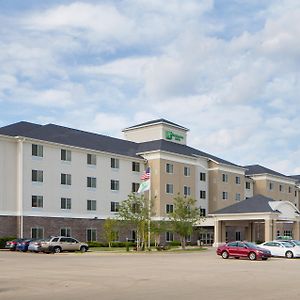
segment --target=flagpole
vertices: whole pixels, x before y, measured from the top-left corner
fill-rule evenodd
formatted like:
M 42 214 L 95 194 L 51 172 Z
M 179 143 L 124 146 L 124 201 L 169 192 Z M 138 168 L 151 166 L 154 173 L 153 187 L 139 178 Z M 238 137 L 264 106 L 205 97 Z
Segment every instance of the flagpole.
M 150 182 L 149 196 L 148 203 L 148 249 L 150 252 L 151 248 L 151 189 L 152 185 L 151 187 L 152 174 L 151 173 Z

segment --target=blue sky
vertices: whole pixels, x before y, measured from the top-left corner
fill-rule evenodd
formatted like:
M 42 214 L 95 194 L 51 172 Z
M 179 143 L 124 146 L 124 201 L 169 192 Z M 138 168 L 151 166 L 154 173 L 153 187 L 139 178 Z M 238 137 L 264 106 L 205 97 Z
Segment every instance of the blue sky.
M 184 0 L 63 1 L 12 0 L 0 2 L 0 126 L 24 120 L 44 124 L 49 122 L 122 138 L 121 129 L 135 124 L 157 118 L 165 118 L 191 129 L 187 140 L 190 145 L 241 165 L 258 163 L 286 174 L 300 174 L 300 132 L 299 128 L 300 62 L 300 28 L 297 24 L 300 17 L 300 2 L 296 0 Z

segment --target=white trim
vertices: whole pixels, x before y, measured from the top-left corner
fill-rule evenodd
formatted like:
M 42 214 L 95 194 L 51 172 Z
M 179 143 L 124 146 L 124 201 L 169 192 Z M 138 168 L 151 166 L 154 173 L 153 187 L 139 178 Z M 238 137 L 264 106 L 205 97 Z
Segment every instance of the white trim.
M 250 176 L 254 179 L 252 180 L 267 180 L 281 183 L 285 183 L 286 184 L 295 186 L 296 185 L 296 181 L 291 179 L 290 181 L 286 178 L 269 174 L 265 173 L 265 174 L 252 175 Z

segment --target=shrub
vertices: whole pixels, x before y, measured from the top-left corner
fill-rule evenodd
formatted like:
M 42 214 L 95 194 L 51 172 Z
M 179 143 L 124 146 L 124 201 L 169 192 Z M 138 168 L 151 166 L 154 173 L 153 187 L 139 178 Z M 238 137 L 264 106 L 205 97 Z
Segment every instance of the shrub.
M 170 246 L 180 246 L 181 245 L 180 241 L 175 241 L 177 240 L 170 242 L 166 243 Z

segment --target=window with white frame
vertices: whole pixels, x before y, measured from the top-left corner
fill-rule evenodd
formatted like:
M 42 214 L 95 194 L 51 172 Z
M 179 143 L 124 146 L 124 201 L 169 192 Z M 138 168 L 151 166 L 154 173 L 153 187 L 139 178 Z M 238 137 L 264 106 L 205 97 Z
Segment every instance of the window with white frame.
M 200 181 L 204 181 L 205 183 L 206 179 L 206 173 L 202 172 L 200 172 Z
M 206 216 L 206 209 L 202 208 L 200 208 L 200 216 L 204 216 L 202 217 Z
M 41 170 L 32 170 L 32 182 L 43 182 L 43 171 Z
M 238 176 L 236 176 L 235 179 L 236 184 L 241 184 L 241 178 Z
M 206 199 L 206 191 L 204 190 L 200 190 L 200 199 Z
M 111 190 L 114 191 L 118 191 L 119 189 L 119 180 L 111 180 Z
M 292 191 L 292 189 L 290 185 L 288 188 L 288 193 L 291 193 Z
M 96 211 L 96 200 L 87 200 L 87 210 L 90 211 Z
M 190 176 L 191 172 L 190 171 L 190 167 L 186 167 L 185 165 L 184 170 L 184 176 Z
M 111 202 L 111 212 L 118 212 L 119 210 L 119 202 Z
M 32 156 L 41 157 L 43 157 L 43 145 L 36 144 L 32 144 Z
M 235 201 L 236 199 L 236 201 L 240 201 L 241 199 L 241 194 L 240 193 L 236 193 Z
M 228 174 L 223 173 L 222 176 L 222 181 L 224 182 L 228 182 Z
M 132 189 L 130 190 L 134 193 L 138 191 L 140 184 L 141 183 L 137 183 L 133 182 L 132 185 Z
M 97 159 L 96 154 L 87 154 L 87 164 L 90 165 L 96 165 L 97 163 Z
M 64 161 L 71 161 L 71 152 L 70 150 L 62 149 L 61 150 L 61 160 Z
M 44 228 L 42 227 L 32 227 L 31 230 L 31 238 L 36 239 L 40 239 L 44 238 Z
M 138 162 L 132 162 L 132 171 L 136 172 L 140 172 L 140 163 Z
M 166 232 L 166 242 L 171 242 L 175 239 L 174 238 L 173 232 L 168 232 L 170 231 Z
M 60 228 L 60 236 L 69 237 L 71 237 L 71 228 L 67 227 L 63 227 L 65 228 Z
M 68 198 L 62 197 L 61 200 L 61 209 L 67 209 L 65 210 L 71 209 L 72 204 L 70 203 L 72 202 L 71 199 L 72 198 Z
M 62 173 L 61 176 L 61 184 L 64 185 L 71 185 L 71 174 L 66 174 Z
M 223 200 L 227 200 L 228 198 L 228 192 L 224 192 L 226 191 L 222 192 L 222 198 Z
M 169 194 L 173 194 L 173 184 L 167 183 L 166 186 L 166 193 Z
M 88 228 L 86 231 L 86 238 L 88 242 L 95 241 L 97 241 L 97 230 L 94 228 Z
M 274 186 L 272 182 L 269 182 L 269 190 L 273 190 Z
M 250 182 L 247 182 L 245 183 L 246 189 L 251 189 L 251 183 Z
M 166 163 L 165 167 L 166 173 L 173 174 L 174 172 L 174 168 L 173 164 L 167 163 Z
M 111 158 L 111 168 L 115 169 L 119 169 L 119 159 L 115 158 Z
M 92 188 L 96 188 L 96 177 L 87 177 L 87 187 Z
M 284 185 L 279 184 L 279 191 L 282 192 L 284 191 L 283 186 Z
M 43 196 L 39 195 L 32 195 L 32 207 L 35 208 L 43 208 Z
M 191 188 L 188 186 L 184 186 L 183 189 L 183 195 L 186 196 L 190 196 L 191 194 Z
M 168 214 L 173 213 L 174 207 L 174 205 L 172 204 L 166 204 L 166 213 Z

